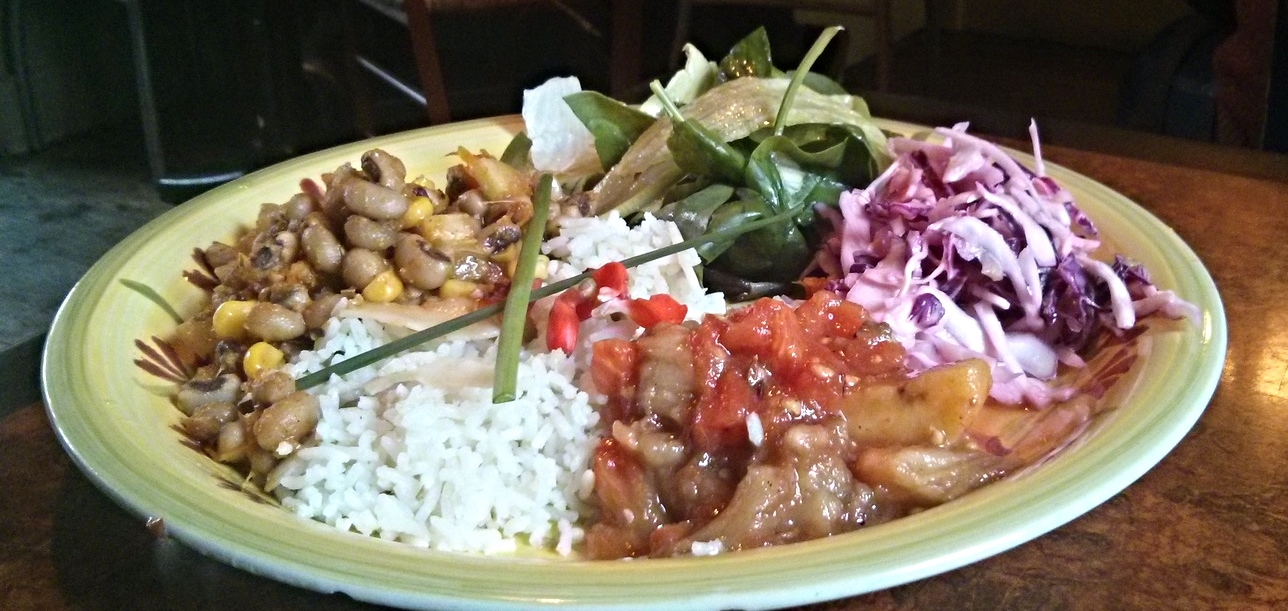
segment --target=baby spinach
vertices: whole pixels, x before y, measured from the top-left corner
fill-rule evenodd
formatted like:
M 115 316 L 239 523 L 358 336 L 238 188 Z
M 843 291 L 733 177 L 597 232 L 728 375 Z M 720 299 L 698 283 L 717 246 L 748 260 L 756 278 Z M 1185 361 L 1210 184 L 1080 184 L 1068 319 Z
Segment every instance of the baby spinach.
M 718 63 L 722 79 L 726 81 L 744 77 L 765 77 L 776 76 L 776 70 L 772 63 L 770 42 L 766 30 L 760 27 L 736 43 L 722 60 Z
M 795 280 L 812 259 L 820 237 L 814 226 L 815 216 L 808 203 L 834 204 L 844 188 L 869 183 L 877 167 L 861 128 L 818 124 L 786 125 L 793 99 L 810 67 L 837 29 L 830 29 L 816 42 L 787 88 L 773 126 L 733 142 L 726 142 L 695 120 L 685 118 L 656 81 L 652 86 L 673 126 L 667 146 L 676 164 L 691 176 L 703 176 L 714 184 L 665 206 L 659 214 L 676 222 L 686 237 L 722 230 L 791 209 L 801 210 L 796 216 L 776 225 L 741 234 L 737 239 L 723 243 L 708 243 L 699 253 L 716 276 L 746 287 L 742 293 L 754 293 Z M 757 62 L 768 57 L 767 41 L 762 29 L 742 41 L 722 64 L 763 72 Z
M 563 97 L 565 101 L 577 117 L 592 133 L 597 154 L 603 168 L 609 168 L 616 164 L 640 135 L 654 123 L 655 118 L 621 102 L 594 91 L 583 91 Z

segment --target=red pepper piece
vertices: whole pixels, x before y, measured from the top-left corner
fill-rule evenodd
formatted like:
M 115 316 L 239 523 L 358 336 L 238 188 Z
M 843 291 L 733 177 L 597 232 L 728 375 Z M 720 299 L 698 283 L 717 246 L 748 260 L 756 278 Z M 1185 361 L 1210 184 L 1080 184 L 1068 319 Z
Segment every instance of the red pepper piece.
M 577 305 L 581 301 L 580 296 L 575 290 L 568 290 L 556 298 L 549 315 L 546 332 L 546 338 L 547 348 L 551 350 L 561 349 L 567 354 L 571 354 L 576 343 L 579 330 L 580 319 L 577 313 Z
M 598 289 L 607 289 L 612 292 L 611 298 L 627 295 L 628 270 L 621 262 L 610 262 L 600 267 L 593 272 L 592 277 Z
M 577 298 L 575 302 L 576 313 L 579 319 L 584 321 L 590 318 L 594 309 L 600 305 L 599 290 L 597 286 L 588 289 L 589 292 L 582 292 L 588 290 L 576 286 L 568 291 L 577 293 Z
M 657 294 L 644 299 L 635 299 L 628 302 L 627 311 L 632 321 L 643 328 L 648 329 L 662 322 L 677 323 L 683 322 L 687 312 L 687 306 L 681 304 L 669 295 Z
M 596 269 L 592 274 L 593 287 L 587 293 L 585 289 L 575 289 L 583 292 L 583 298 L 577 304 L 577 314 L 583 320 L 589 319 L 594 309 L 604 303 L 625 296 L 627 292 L 628 269 L 619 262 L 610 262 Z

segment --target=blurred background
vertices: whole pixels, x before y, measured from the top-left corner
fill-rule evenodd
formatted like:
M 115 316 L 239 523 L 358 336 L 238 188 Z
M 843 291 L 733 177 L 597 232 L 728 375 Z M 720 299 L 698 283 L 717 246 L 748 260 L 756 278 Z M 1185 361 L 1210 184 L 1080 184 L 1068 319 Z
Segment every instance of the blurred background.
M 714 59 L 757 26 L 767 27 L 778 67 L 792 68 L 825 25 L 840 23 L 848 29 L 818 65 L 868 102 L 878 116 L 937 124 L 969 120 L 977 132 L 1022 138 L 1030 117 L 1038 119 L 1048 143 L 1288 180 L 1288 13 L 1282 0 L 1070 0 L 1058 3 L 1011 0 L 427 0 L 275 0 L 5 0 L 0 13 L 0 271 L 0 377 L 0 382 L 34 400 L 34 367 L 44 332 L 68 289 L 101 254 L 142 224 L 204 190 L 289 157 L 337 144 L 441 122 L 518 112 L 523 91 L 552 76 L 577 75 L 585 86 L 632 102 L 644 99 L 648 80 L 667 76 L 679 65 L 678 44 L 689 40 Z

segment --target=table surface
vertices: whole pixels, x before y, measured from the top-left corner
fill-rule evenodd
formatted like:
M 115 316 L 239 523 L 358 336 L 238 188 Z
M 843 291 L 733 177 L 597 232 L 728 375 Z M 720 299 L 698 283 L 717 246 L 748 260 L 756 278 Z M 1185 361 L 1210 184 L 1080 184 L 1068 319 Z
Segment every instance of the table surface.
M 1135 484 L 1084 516 L 1013 550 L 951 572 L 884 591 L 810 607 L 817 610 L 1194 609 L 1288 609 L 1288 333 L 1288 198 L 1288 184 L 1150 161 L 1048 146 L 1045 157 L 1107 184 L 1157 215 L 1191 245 L 1211 272 L 1221 292 L 1229 322 L 1229 349 L 1220 384 L 1206 412 L 1177 448 Z M 0 608 L 12 610 L 111 609 L 221 609 L 345 610 L 373 608 L 338 595 L 324 595 L 273 582 L 207 558 L 170 539 L 157 535 L 98 490 L 71 462 L 58 443 L 40 402 L 0 413 Z

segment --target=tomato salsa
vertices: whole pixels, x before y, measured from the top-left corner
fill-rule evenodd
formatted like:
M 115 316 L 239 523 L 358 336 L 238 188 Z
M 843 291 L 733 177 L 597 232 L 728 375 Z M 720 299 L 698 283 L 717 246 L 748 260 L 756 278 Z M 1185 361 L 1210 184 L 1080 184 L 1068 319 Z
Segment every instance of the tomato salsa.
M 594 386 L 608 398 L 601 413 L 613 427 L 597 448 L 592 463 L 601 515 L 586 535 L 589 554 L 596 558 L 702 553 L 775 544 L 842 532 L 883 517 L 877 492 L 857 479 L 850 466 L 857 460 L 859 447 L 849 437 L 839 403 L 856 388 L 878 380 L 905 379 L 904 351 L 883 325 L 871 321 L 863 308 L 832 293 L 820 290 L 797 305 L 765 297 L 724 317 L 706 316 L 700 323 L 656 325 L 640 338 L 603 340 L 594 344 L 591 371 Z M 833 509 L 808 517 L 793 508 L 820 503 Z

